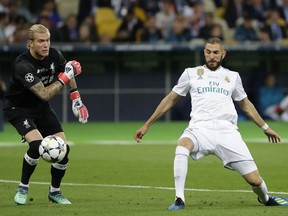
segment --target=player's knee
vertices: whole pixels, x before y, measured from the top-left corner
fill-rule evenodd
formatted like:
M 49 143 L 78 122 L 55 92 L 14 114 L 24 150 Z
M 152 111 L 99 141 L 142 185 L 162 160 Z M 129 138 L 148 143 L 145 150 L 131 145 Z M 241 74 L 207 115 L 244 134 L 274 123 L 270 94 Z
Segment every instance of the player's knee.
M 185 148 L 189 150 L 189 152 L 193 152 L 192 151 L 194 147 L 194 144 L 192 140 L 186 137 L 183 137 L 185 138 L 180 138 L 182 139 L 178 140 L 177 146 L 180 146 Z
M 260 180 L 259 182 L 259 179 L 252 179 L 252 180 L 248 182 L 252 187 L 257 187 L 261 185 L 262 181 Z
M 253 187 L 257 187 L 261 185 L 262 183 L 262 179 L 260 175 L 259 176 L 258 171 L 254 171 L 254 172 L 248 174 L 244 176 L 243 176 L 248 183 Z
M 24 158 L 27 163 L 32 166 L 36 166 L 38 164 L 40 155 L 39 152 L 39 146 L 41 142 L 41 140 L 35 140 L 37 141 L 33 141 L 29 143 L 29 147 L 26 153 L 25 152 Z
M 28 156 L 34 159 L 38 159 L 40 156 L 39 151 L 39 147 L 41 143 L 42 140 L 36 140 L 29 143 L 29 149 L 27 151 Z

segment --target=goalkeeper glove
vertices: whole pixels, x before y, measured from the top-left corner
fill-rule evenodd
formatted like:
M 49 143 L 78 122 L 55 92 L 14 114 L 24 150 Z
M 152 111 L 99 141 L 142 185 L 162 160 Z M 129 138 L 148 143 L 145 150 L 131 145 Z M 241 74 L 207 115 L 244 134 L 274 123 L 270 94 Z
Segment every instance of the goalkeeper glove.
M 79 122 L 84 123 L 86 123 L 88 119 L 89 115 L 88 110 L 84 104 L 82 102 L 80 95 L 80 94 L 77 90 L 70 93 L 70 98 L 72 101 L 72 110 L 74 114 L 79 120 Z
M 58 78 L 60 82 L 64 85 L 68 83 L 72 78 L 78 75 L 82 72 L 82 69 L 80 63 L 75 60 L 71 61 L 69 61 L 65 66 L 65 71 L 60 73 L 59 72 Z

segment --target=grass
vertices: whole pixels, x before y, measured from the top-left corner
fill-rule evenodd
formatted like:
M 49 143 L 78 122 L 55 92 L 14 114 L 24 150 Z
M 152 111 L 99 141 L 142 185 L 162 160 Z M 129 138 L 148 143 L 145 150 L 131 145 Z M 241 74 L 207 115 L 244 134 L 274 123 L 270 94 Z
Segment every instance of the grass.
M 48 202 L 47 193 L 50 179 L 49 168 L 50 164 L 41 160 L 31 180 L 28 205 L 18 207 L 13 201 L 20 175 L 22 159 L 28 144 L 14 145 L 20 142 L 20 137 L 9 124 L 5 124 L 4 131 L 0 136 L 2 146 L 0 150 L 0 202 L 1 216 L 16 215 L 26 216 L 37 215 L 45 216 L 55 215 L 68 216 L 79 215 L 88 216 L 92 215 L 111 216 L 134 215 L 138 216 L 185 215 L 217 216 L 262 215 L 287 215 L 287 207 L 266 207 L 257 203 L 256 196 L 252 193 L 250 188 L 237 173 L 223 168 L 221 163 L 217 158 L 210 156 L 196 162 L 189 159 L 189 170 L 186 183 L 186 209 L 175 212 L 170 212 L 165 209 L 174 201 L 173 161 L 175 148 L 174 143 L 186 125 L 186 122 L 177 122 L 169 123 L 161 122 L 155 123 L 139 145 L 134 143 L 133 136 L 137 128 L 141 126 L 142 122 L 107 123 L 103 122 L 83 125 L 77 123 L 63 124 L 67 138 L 72 143 L 69 166 L 61 188 L 65 196 L 71 201 L 73 205 L 65 206 L 56 205 Z M 288 136 L 285 124 L 277 122 L 268 122 L 281 135 L 284 141 L 279 145 L 253 141 L 252 138 L 265 138 L 263 132 L 250 122 L 240 122 L 239 127 L 244 139 L 250 140 L 248 146 L 271 193 L 288 197 L 287 172 L 287 154 L 288 146 L 286 140 Z

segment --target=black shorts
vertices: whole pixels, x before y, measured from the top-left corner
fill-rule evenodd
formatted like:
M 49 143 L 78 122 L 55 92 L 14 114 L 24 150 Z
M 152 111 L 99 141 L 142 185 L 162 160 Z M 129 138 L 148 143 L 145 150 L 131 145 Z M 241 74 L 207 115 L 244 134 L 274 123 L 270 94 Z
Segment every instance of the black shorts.
M 60 122 L 55 112 L 48 106 L 44 106 L 40 108 L 32 108 L 12 107 L 8 109 L 4 109 L 4 112 L 6 116 L 8 121 L 15 127 L 19 134 L 23 137 L 29 132 L 35 129 L 39 130 L 43 137 L 60 132 L 63 132 Z

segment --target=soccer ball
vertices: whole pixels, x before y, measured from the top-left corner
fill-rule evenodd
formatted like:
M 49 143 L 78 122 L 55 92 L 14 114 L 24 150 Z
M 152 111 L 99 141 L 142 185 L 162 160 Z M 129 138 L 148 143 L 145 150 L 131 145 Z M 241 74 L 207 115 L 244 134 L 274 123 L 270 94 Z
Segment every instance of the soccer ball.
M 65 156 L 67 151 L 67 147 L 64 141 L 59 137 L 55 135 L 49 135 L 43 139 L 39 147 L 39 153 L 42 158 L 46 161 L 48 162 L 55 163 L 61 161 Z

